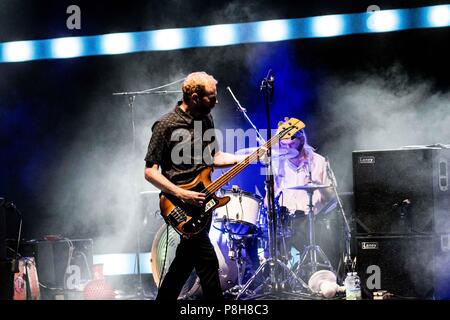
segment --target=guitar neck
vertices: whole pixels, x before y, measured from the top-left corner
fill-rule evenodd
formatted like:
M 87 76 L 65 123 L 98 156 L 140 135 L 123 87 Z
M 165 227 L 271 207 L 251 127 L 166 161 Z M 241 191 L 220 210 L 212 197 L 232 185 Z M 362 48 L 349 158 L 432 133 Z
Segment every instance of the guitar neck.
M 271 147 L 274 143 L 278 141 L 282 133 L 279 133 L 273 137 L 262 146 L 260 147 L 242 161 L 235 165 L 228 171 L 215 181 L 208 186 L 205 190 L 206 193 L 213 194 L 221 188 L 233 178 L 243 170 L 251 163 L 255 161 L 266 151 L 262 148 L 267 148 Z

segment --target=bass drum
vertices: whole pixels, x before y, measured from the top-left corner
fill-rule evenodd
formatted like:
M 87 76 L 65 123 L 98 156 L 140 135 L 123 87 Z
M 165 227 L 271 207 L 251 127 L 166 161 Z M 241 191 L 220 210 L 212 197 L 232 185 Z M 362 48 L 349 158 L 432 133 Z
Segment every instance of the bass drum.
M 151 253 L 152 273 L 155 284 L 159 287 L 161 278 L 161 283 L 171 264 L 175 257 L 177 247 L 180 241 L 180 235 L 170 226 L 162 225 L 157 232 L 153 241 Z M 228 237 L 215 228 L 211 228 L 209 235 L 217 256 L 219 264 L 219 274 L 222 290 L 225 291 L 231 288 L 237 284 L 238 270 L 235 262 L 230 260 L 228 254 L 229 250 L 228 245 Z M 201 295 L 201 291 L 200 280 L 193 271 L 183 288 L 178 299 L 193 299 Z

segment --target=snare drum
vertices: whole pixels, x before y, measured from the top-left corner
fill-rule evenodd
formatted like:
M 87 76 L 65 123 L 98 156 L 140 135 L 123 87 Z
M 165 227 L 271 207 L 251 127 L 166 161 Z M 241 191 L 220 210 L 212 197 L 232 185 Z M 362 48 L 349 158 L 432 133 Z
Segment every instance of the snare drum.
M 243 236 L 257 234 L 258 230 L 259 214 L 262 201 L 261 197 L 244 191 L 224 190 L 221 196 L 229 196 L 230 200 L 226 205 L 216 209 L 215 212 L 215 217 L 213 226 L 217 229 L 232 234 Z

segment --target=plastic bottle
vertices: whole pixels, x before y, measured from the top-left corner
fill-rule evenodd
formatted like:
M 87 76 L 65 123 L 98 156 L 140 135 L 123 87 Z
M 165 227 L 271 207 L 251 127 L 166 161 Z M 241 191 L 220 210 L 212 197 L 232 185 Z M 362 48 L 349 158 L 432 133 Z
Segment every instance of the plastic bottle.
M 346 290 L 346 300 L 362 300 L 361 291 L 360 279 L 356 272 L 348 272 L 344 282 Z

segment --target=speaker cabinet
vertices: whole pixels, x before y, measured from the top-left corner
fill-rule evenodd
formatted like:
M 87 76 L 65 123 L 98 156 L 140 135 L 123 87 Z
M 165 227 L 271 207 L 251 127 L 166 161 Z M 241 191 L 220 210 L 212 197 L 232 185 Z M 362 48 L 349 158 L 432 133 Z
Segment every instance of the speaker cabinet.
M 407 149 L 366 151 L 354 151 L 352 155 L 353 163 L 354 192 L 356 232 L 360 234 L 412 234 L 435 233 L 450 233 L 450 198 L 449 177 L 450 149 L 428 148 L 405 148 Z
M 372 291 L 385 290 L 391 293 L 397 298 L 440 299 L 450 299 L 450 248 L 449 234 L 445 235 L 425 236 L 360 236 L 356 237 L 357 247 L 357 271 L 361 279 L 362 288 L 366 296 L 370 296 Z

